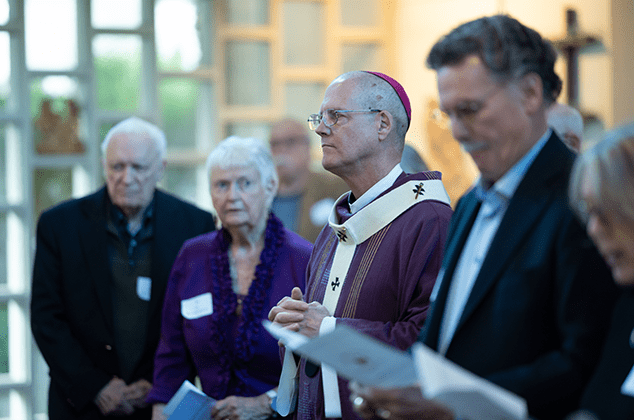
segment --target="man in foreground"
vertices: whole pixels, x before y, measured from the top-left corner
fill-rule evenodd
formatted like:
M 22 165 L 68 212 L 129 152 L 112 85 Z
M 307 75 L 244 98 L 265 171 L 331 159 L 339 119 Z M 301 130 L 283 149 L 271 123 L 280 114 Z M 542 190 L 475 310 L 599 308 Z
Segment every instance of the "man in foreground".
M 531 416 L 541 419 L 559 419 L 574 408 L 598 358 L 614 297 L 614 289 L 607 268 L 568 205 L 567 186 L 574 155 L 547 126 L 546 110 L 555 100 L 561 88 L 561 81 L 554 71 L 556 55 L 551 45 L 536 32 L 510 17 L 498 15 L 479 19 L 459 26 L 434 45 L 427 59 L 428 66 L 436 71 L 441 110 L 450 118 L 453 135 L 469 153 L 482 173 L 473 189 L 459 201 L 451 223 L 442 268 L 434 290 L 431 311 L 420 338 L 422 342 L 459 365 L 525 398 Z M 392 418 L 452 418 L 454 414 L 438 403 L 423 399 L 418 387 L 399 390 L 356 389 L 355 405 L 364 418 L 378 414 Z M 470 419 L 482 418 L 478 407 L 470 407 Z

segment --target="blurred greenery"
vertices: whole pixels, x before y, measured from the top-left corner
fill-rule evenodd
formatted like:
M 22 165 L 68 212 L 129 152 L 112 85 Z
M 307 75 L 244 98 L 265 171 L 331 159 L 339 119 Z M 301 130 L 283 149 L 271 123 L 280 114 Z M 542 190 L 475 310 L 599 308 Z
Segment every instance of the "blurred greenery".
M 201 83 L 195 80 L 184 78 L 169 78 L 161 81 L 159 87 L 159 97 L 164 131 L 171 147 L 178 148 L 195 148 L 196 131 L 196 109 L 202 89 Z
M 97 83 L 97 101 L 99 108 L 109 110 L 138 111 L 140 104 L 141 82 L 141 57 L 115 58 L 110 57 L 106 58 L 95 57 L 94 66 L 95 76 Z

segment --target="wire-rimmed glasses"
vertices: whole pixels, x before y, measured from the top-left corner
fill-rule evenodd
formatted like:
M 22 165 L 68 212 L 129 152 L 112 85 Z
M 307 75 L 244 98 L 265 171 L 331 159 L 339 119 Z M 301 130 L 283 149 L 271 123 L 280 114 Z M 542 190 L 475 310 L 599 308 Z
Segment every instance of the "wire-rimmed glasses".
M 323 121 L 324 125 L 328 127 L 331 127 L 336 124 L 341 113 L 367 113 L 382 112 L 378 109 L 356 110 L 344 110 L 326 109 L 323 113 L 317 114 L 311 114 L 308 119 L 309 126 L 312 131 L 316 130 L 320 123 Z

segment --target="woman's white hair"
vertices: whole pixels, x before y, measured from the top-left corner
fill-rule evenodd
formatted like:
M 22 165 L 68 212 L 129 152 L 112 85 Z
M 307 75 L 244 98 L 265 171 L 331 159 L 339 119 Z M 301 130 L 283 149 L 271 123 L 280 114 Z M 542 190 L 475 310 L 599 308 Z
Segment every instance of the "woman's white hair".
M 159 153 L 159 158 L 164 161 L 167 151 L 167 146 L 165 134 L 162 130 L 153 124 L 150 123 L 137 117 L 130 117 L 120 122 L 111 128 L 106 135 L 101 145 L 102 157 L 105 158 L 108 146 L 113 136 L 123 134 L 142 136 L 147 135 L 154 141 L 156 148 Z
M 270 200 L 271 202 L 276 193 L 279 182 L 278 177 L 269 147 L 262 141 L 253 137 L 243 138 L 236 136 L 231 136 L 221 141 L 208 156 L 206 163 L 208 178 L 211 179 L 212 173 L 215 168 L 220 168 L 224 169 L 232 167 L 254 167 L 259 171 L 261 185 L 266 187 L 268 183 L 272 183 L 274 189 Z
M 582 184 L 586 184 L 586 188 L 591 190 L 597 201 L 605 212 L 617 216 L 630 223 L 634 223 L 634 122 L 606 133 L 604 139 L 578 156 L 573 167 L 569 187 L 569 196 L 572 207 L 584 222 L 587 222 L 588 216 L 586 205 L 582 193 Z

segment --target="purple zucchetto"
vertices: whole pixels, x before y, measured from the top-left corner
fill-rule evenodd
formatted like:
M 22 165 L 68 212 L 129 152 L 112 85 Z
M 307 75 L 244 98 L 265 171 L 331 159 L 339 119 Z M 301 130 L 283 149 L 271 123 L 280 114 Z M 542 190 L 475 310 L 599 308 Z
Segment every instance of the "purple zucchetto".
M 408 123 L 408 128 L 411 121 L 411 107 L 409 99 L 402 85 L 391 77 L 379 72 L 365 71 L 366 72 L 374 75 L 384 80 L 390 84 L 397 94 L 405 109 L 407 115 Z

